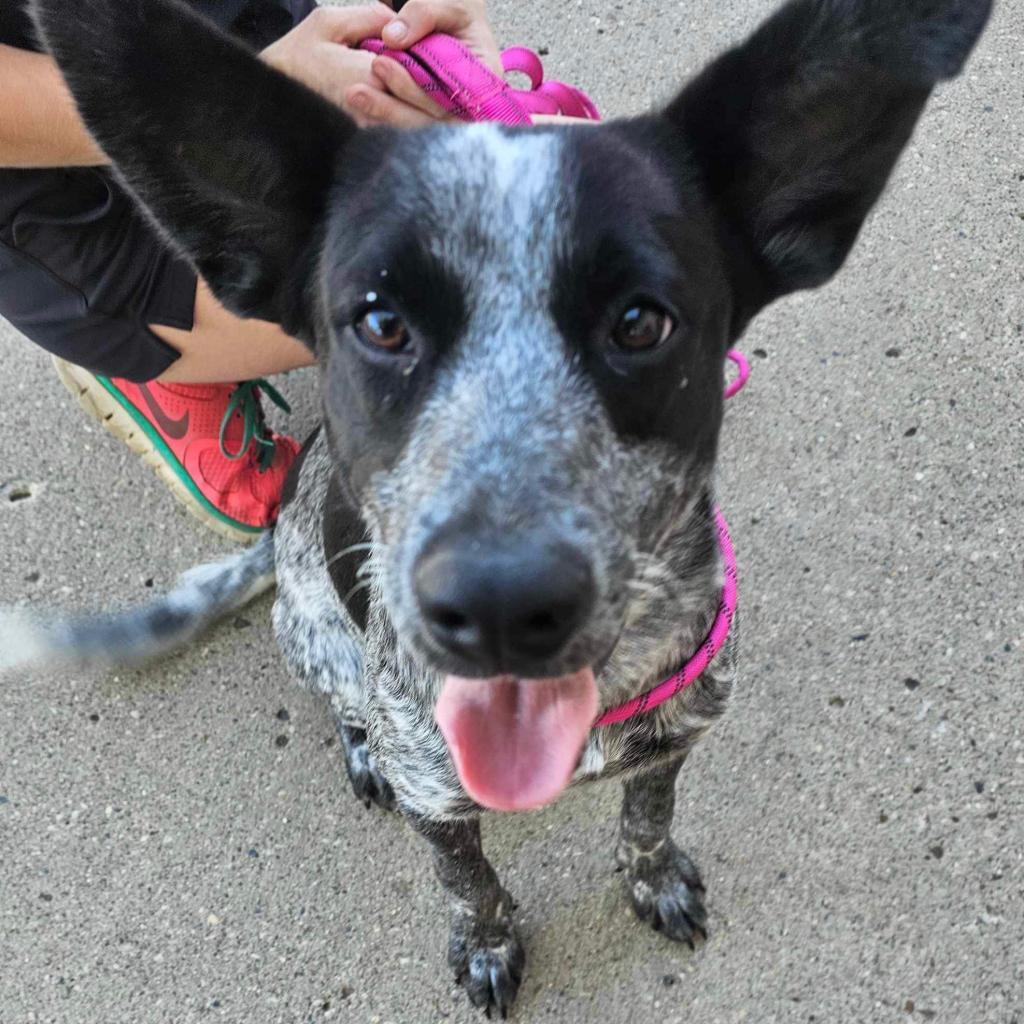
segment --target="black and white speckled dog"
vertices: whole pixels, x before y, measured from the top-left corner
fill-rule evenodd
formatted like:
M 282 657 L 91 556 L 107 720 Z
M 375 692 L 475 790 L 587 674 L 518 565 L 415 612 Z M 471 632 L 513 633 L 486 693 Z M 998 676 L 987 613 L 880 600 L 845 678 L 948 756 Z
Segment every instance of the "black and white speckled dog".
M 689 750 L 724 711 L 734 679 L 733 641 L 694 686 L 651 713 L 603 730 L 590 729 L 595 713 L 648 689 L 692 654 L 717 608 L 722 574 L 712 515 L 713 468 L 722 416 L 723 356 L 758 310 L 786 293 L 823 284 L 840 268 L 936 83 L 957 74 L 985 24 L 992 0 L 794 0 L 653 115 L 592 128 L 439 127 L 417 134 L 359 130 L 342 114 L 169 0 L 34 0 L 40 31 L 65 72 L 85 119 L 132 193 L 235 313 L 277 321 L 317 352 L 323 381 L 324 424 L 294 473 L 275 539 L 195 576 L 163 603 L 127 618 L 22 629 L 20 655 L 141 654 L 173 646 L 277 577 L 274 623 L 284 655 L 299 676 L 331 698 L 357 795 L 400 810 L 431 843 L 453 913 L 449 958 L 475 1004 L 505 1011 L 515 998 L 524 962 L 507 895 L 480 849 L 480 804 L 514 810 L 546 801 L 570 781 L 619 776 L 626 780 L 618 858 L 638 914 L 677 941 L 704 937 L 703 890 L 695 867 L 670 839 L 675 778 Z

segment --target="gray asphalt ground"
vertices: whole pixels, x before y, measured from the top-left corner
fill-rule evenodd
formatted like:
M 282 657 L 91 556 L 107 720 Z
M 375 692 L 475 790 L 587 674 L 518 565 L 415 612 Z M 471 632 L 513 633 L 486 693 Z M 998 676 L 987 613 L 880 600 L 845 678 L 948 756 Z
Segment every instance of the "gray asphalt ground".
M 762 316 L 743 343 L 755 366 L 752 386 L 729 408 L 720 487 L 741 559 L 745 645 L 743 684 L 731 716 L 692 759 L 681 782 L 676 835 L 702 867 L 710 892 L 711 943 L 696 956 L 634 923 L 612 866 L 618 787 L 592 787 L 541 813 L 486 822 L 488 850 L 519 904 L 532 962 L 515 1019 L 676 1024 L 907 1022 L 1014 1024 L 1024 1021 L 1024 737 L 1022 733 L 1024 342 L 1024 10 L 1005 0 L 967 75 L 938 95 L 845 274 L 824 292 L 792 299 Z M 398 1024 L 476 1021 L 443 965 L 444 915 L 426 849 L 399 820 L 368 812 L 350 797 L 325 707 L 290 683 L 269 636 L 269 601 L 259 602 L 180 659 L 145 673 L 14 676 L 0 689 L 0 1023 L 185 1024 L 195 1021 Z M 101 609 L 142 600 L 224 546 L 195 527 L 129 453 L 88 423 L 66 398 L 43 355 L 0 324 L 0 601 Z M 768 11 L 770 0 L 555 5 L 494 0 L 503 38 L 548 48 L 550 71 L 586 86 L 610 112 L 642 110 Z M 289 379 L 298 434 L 316 418 L 315 377 Z

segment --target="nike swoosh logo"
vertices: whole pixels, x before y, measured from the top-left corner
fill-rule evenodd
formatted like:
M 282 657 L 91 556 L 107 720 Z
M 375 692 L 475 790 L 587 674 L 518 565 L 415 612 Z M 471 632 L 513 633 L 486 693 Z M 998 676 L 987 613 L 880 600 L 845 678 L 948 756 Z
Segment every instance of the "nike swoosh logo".
M 141 383 L 138 388 L 156 423 L 165 435 L 174 440 L 180 440 L 184 438 L 188 431 L 190 416 L 188 412 L 177 419 L 171 419 L 161 407 L 152 394 L 147 385 Z

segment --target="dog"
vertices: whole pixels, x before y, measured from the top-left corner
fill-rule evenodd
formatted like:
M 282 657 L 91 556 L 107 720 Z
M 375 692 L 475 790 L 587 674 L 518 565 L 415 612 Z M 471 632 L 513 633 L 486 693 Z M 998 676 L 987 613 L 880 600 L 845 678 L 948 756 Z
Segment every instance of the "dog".
M 355 794 L 401 813 L 430 844 L 451 911 L 448 959 L 475 1006 L 507 1013 L 525 968 L 510 897 L 481 851 L 481 810 L 516 811 L 552 801 L 570 784 L 617 776 L 625 782 L 617 860 L 637 914 L 671 939 L 696 945 L 707 933 L 699 871 L 671 838 L 676 777 L 691 748 L 725 712 L 736 677 L 736 629 L 693 685 L 657 707 L 602 729 L 592 727 L 598 714 L 648 691 L 699 647 L 720 607 L 724 570 L 715 524 L 714 468 L 722 416 L 725 355 L 758 311 L 783 295 L 825 284 L 841 268 L 937 83 L 959 73 L 990 15 L 990 0 L 790 0 L 744 43 L 712 63 L 659 112 L 598 127 L 439 126 L 417 133 L 359 129 L 338 109 L 271 69 L 174 0 L 94 0 L 87 6 L 32 0 L 39 33 L 62 68 L 85 121 L 138 203 L 234 313 L 278 322 L 318 356 L 324 420 L 292 471 L 276 534 L 221 564 L 191 572 L 177 590 L 148 608 L 102 620 L 5 622 L 6 664 L 57 657 L 135 659 L 173 650 L 277 580 L 274 631 L 292 672 L 331 700 Z

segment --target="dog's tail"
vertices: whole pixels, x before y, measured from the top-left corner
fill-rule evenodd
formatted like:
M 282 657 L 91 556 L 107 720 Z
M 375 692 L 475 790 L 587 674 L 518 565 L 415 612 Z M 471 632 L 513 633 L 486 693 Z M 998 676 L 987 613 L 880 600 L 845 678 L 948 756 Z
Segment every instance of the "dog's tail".
M 0 671 L 55 663 L 129 665 L 150 661 L 180 649 L 222 618 L 243 607 L 274 584 L 274 535 L 268 532 L 255 546 L 216 563 L 202 565 L 187 571 L 169 593 L 146 605 L 115 614 L 77 617 L 46 616 L 22 609 L 0 609 Z

